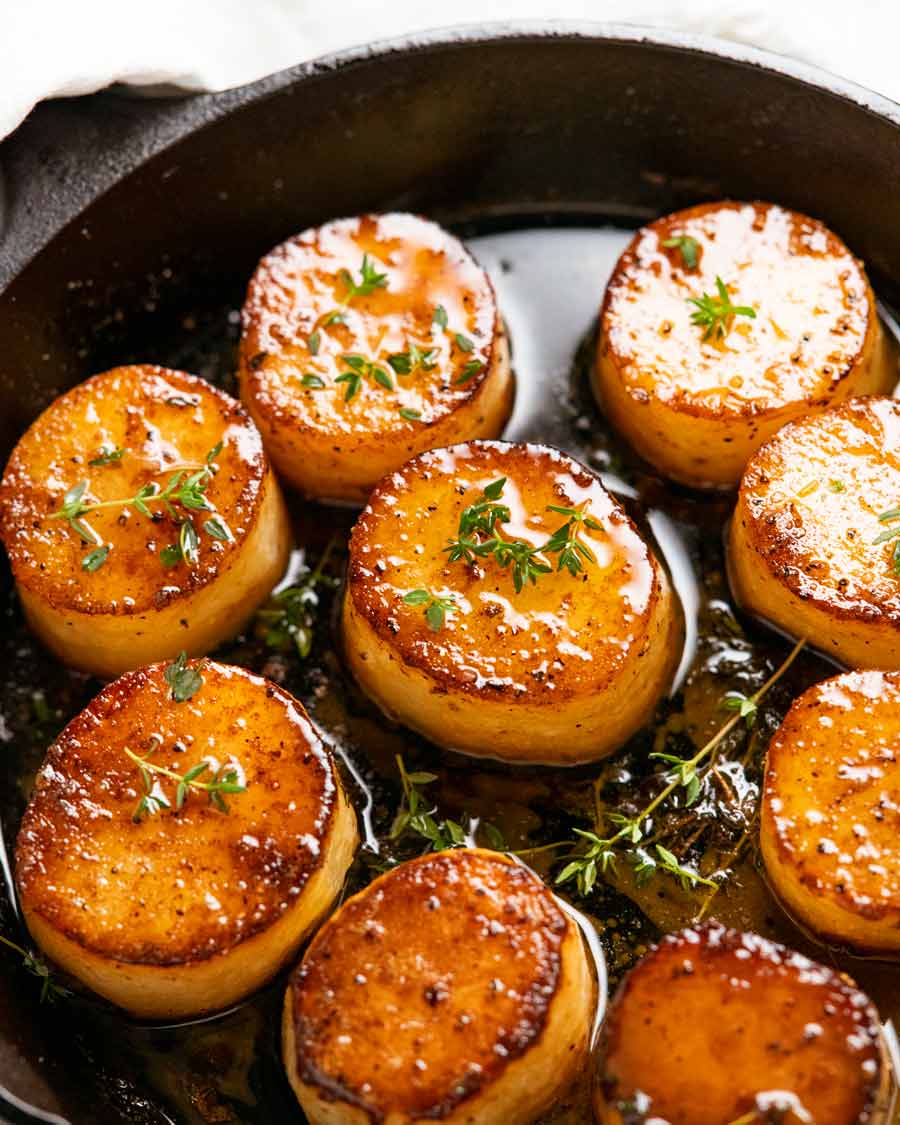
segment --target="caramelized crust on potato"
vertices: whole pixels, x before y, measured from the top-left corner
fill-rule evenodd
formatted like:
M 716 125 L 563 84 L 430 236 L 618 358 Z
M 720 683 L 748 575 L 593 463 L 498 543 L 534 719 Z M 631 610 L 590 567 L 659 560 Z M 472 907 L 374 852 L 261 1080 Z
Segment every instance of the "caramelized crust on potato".
M 728 559 L 732 589 L 741 606 L 794 636 L 806 638 L 818 648 L 849 666 L 900 669 L 900 552 L 895 554 L 896 540 L 888 537 L 900 522 L 893 514 L 900 501 L 900 403 L 889 398 L 855 400 L 789 425 L 754 455 L 744 475 L 730 529 Z
M 742 934 L 712 923 L 667 937 L 628 974 L 611 1007 L 604 1027 L 599 1076 L 595 1091 L 595 1116 L 600 1125 L 622 1125 L 637 1119 L 677 1125 L 713 1125 L 774 1120 L 790 1125 L 868 1125 L 880 1122 L 890 1075 L 882 1050 L 878 1017 L 872 1004 L 845 976 L 754 934 Z
M 284 572 L 291 542 L 287 514 L 257 431 L 238 402 L 197 377 L 157 367 L 132 365 L 97 375 L 59 397 L 32 425 L 13 450 L 0 485 L 0 530 L 26 614 L 35 633 L 63 662 L 106 678 L 185 650 L 200 655 L 238 631 Z M 124 499 L 153 484 L 162 490 L 177 472 L 183 482 L 206 467 L 209 454 L 216 473 L 205 485 L 206 509 L 193 509 L 146 500 L 152 519 L 133 506 L 110 506 L 79 518 L 77 528 L 57 515 L 71 489 L 84 483 L 83 502 L 90 504 Z M 179 541 L 180 521 L 189 514 L 199 539 L 196 562 L 165 566 L 160 552 Z M 89 559 L 98 548 L 109 552 L 95 569 Z M 216 536 L 206 529 L 214 515 Z
M 525 1125 L 550 1106 L 584 1065 L 595 998 L 588 964 L 579 929 L 533 872 L 502 854 L 476 849 L 462 849 L 425 856 L 395 868 L 348 901 L 325 925 L 310 946 L 287 991 L 284 1014 L 284 1056 L 290 1080 L 311 1125 L 404 1125 L 424 1119 L 439 1119 L 451 1125 Z
M 815 220 L 769 203 L 721 202 L 701 205 L 664 217 L 639 231 L 620 259 L 609 282 L 602 308 L 594 387 L 610 419 L 640 453 L 666 476 L 696 487 L 735 487 L 750 454 L 788 421 L 854 395 L 891 391 L 897 379 L 877 315 L 875 299 L 861 264 L 832 232 Z M 732 306 L 752 308 L 756 318 L 738 314 L 721 323 L 724 335 L 692 320 L 698 309 L 691 301 L 708 295 L 718 301 L 717 277 L 726 285 Z
M 353 529 L 343 616 L 345 657 L 362 687 L 389 714 L 444 746 L 474 755 L 571 765 L 608 755 L 645 721 L 670 680 L 679 649 L 681 617 L 665 572 L 626 514 L 592 474 L 564 454 L 544 446 L 477 442 L 422 454 L 380 484 Z M 579 539 L 594 556 L 577 575 L 558 569 L 559 555 L 545 555 L 553 570 L 516 592 L 512 574 L 491 557 L 450 561 L 448 542 L 457 536 L 462 510 L 483 500 L 483 488 L 505 478 L 499 501 L 509 509 L 510 521 L 499 525 L 499 534 L 540 546 L 568 519 L 548 506 L 580 509 L 599 526 L 580 525 Z M 418 590 L 453 601 L 437 628 L 427 615 L 428 604 L 407 604 L 405 597 Z
M 49 751 L 25 813 L 16 845 L 16 878 L 26 922 L 37 943 L 58 964 L 104 997 L 142 1017 L 187 1016 L 225 1007 L 264 984 L 290 957 L 336 898 L 357 844 L 355 821 L 331 759 L 299 703 L 281 689 L 242 669 L 205 661 L 196 665 L 204 683 L 191 699 L 176 703 L 161 664 L 127 674 L 105 688 L 64 730 Z M 209 782 L 221 766 L 235 770 L 246 791 L 226 796 L 227 813 L 194 789 L 177 808 L 177 780 L 159 772 L 148 775 L 157 803 L 141 814 L 135 811 L 145 790 L 140 767 L 125 750 L 182 775 L 204 760 L 211 764 L 196 780 Z
M 433 223 L 413 215 L 396 213 L 337 220 L 303 233 L 273 249 L 260 263 L 246 293 L 240 351 L 241 392 L 278 470 L 294 487 L 313 498 L 363 503 L 381 477 L 423 450 L 471 438 L 499 436 L 511 412 L 514 389 L 508 347 L 489 278 L 459 241 Z
M 900 674 L 869 671 L 846 673 L 815 685 L 796 700 L 769 746 L 760 827 L 762 853 L 770 883 L 792 913 L 810 929 L 828 941 L 851 946 L 861 952 L 900 956 L 900 679 Z

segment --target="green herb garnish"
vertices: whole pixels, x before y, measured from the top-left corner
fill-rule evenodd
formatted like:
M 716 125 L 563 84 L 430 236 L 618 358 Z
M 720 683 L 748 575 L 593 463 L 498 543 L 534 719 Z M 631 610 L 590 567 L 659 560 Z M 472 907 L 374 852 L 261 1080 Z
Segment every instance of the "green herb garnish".
M 454 595 L 435 595 L 425 589 L 420 588 L 410 591 L 402 598 L 405 605 L 422 607 L 429 628 L 434 632 L 439 632 L 445 624 L 445 618 L 448 613 L 457 612 Z
M 164 678 L 171 690 L 171 696 L 174 702 L 181 703 L 188 701 L 199 691 L 203 684 L 202 670 L 203 661 L 189 666 L 186 652 L 182 651 L 164 670 Z
M 502 495 L 507 478 L 501 478 L 483 489 L 481 500 L 465 508 L 461 514 L 456 539 L 451 539 L 445 549 L 451 562 L 462 560 L 469 564 L 480 558 L 492 557 L 497 565 L 503 569 L 511 568 L 515 591 L 519 592 L 529 583 L 534 584 L 541 574 L 552 573 L 553 567 L 545 560 L 548 555 L 557 555 L 557 570 L 567 569 L 573 577 L 583 571 L 585 562 L 596 564 L 595 555 L 579 537 L 582 528 L 601 531 L 601 525 L 581 508 L 575 509 L 551 505 L 546 509 L 569 517 L 542 545 L 534 546 L 522 540 L 506 539 L 499 528 L 510 520 L 509 507 L 496 502 Z
M 326 573 L 326 568 L 338 540 L 332 539 L 328 543 L 313 570 L 309 570 L 294 584 L 275 593 L 255 617 L 260 626 L 261 638 L 268 647 L 283 652 L 294 651 L 301 660 L 307 659 L 311 652 L 320 600 L 317 588 L 321 586 L 334 587 L 338 581 Z
M 388 358 L 388 362 L 396 374 L 402 376 L 410 375 L 419 368 L 426 372 L 434 370 L 436 363 L 437 350 L 433 349 L 422 350 L 412 342 L 405 352 L 391 354 Z
M 727 287 L 721 278 L 717 276 L 715 282 L 718 295 L 703 294 L 700 298 L 688 298 L 688 303 L 693 304 L 695 309 L 691 316 L 692 323 L 704 328 L 703 340 L 724 338 L 734 317 L 740 315 L 755 319 L 756 311 L 750 306 L 736 306 L 732 303 Z
M 189 474 L 184 470 L 176 471 L 162 488 L 155 481 L 144 485 L 131 497 L 90 503 L 83 499 L 90 483 L 85 479 L 66 491 L 60 507 L 50 518 L 65 520 L 83 542 L 96 545 L 98 550 L 92 552 L 81 561 L 86 571 L 96 570 L 105 562 L 109 549 L 102 555 L 100 538 L 85 521 L 85 517 L 98 510 L 118 508 L 133 508 L 145 518 L 154 518 L 153 507 L 160 506 L 180 525 L 178 542 L 163 549 L 161 558 L 164 565 L 171 566 L 183 560 L 193 566 L 198 560 L 199 536 L 189 513 L 195 511 L 216 511 L 205 493 L 218 468 L 214 460 L 222 451 L 223 446 L 221 441 L 207 453 L 204 466 Z M 176 506 L 182 509 L 182 513 L 176 512 Z
M 124 455 L 125 451 L 124 447 L 114 447 L 109 445 L 101 446 L 99 454 L 87 463 L 92 467 L 104 466 L 119 462 Z
M 143 792 L 135 808 L 132 818 L 136 823 L 141 821 L 145 815 L 153 815 L 173 806 L 163 790 L 159 779 L 163 777 L 177 782 L 174 805 L 178 811 L 182 808 L 191 792 L 205 793 L 210 804 L 222 813 L 229 813 L 229 807 L 224 796 L 246 792 L 246 785 L 241 781 L 238 764 L 234 762 L 224 763 L 213 769 L 214 764 L 208 760 L 202 760 L 182 774 L 152 761 L 151 757 L 159 748 L 158 739 L 144 756 L 136 754 L 126 747 L 123 752 L 137 765 L 143 788 Z
M 574 829 L 575 840 L 564 840 L 520 851 L 520 855 L 563 848 L 571 848 L 555 881 L 557 885 L 572 883 L 580 896 L 588 897 L 599 878 L 609 872 L 617 874 L 616 862 L 620 857 L 630 864 L 639 884 L 660 871 L 676 878 L 685 890 L 701 885 L 717 890 L 720 884 L 686 865 L 659 841 L 659 810 L 677 793 L 680 807 L 688 807 L 698 800 L 705 778 L 699 767 L 711 772 L 714 767 L 709 760 L 725 738 L 742 722 L 752 725 L 757 715 L 759 704 L 771 688 L 781 679 L 805 645 L 805 640 L 800 640 L 779 667 L 757 691 L 748 696 L 732 693 L 722 703 L 736 713 L 694 754 L 686 760 L 665 752 L 650 755 L 669 766 L 661 780 L 665 783 L 656 796 L 634 815 L 610 813 L 603 818 L 613 830 L 604 835 L 599 831 Z
M 109 545 L 104 545 L 94 549 L 82 558 L 81 566 L 84 571 L 92 573 L 98 570 L 105 562 L 111 549 Z
M 484 365 L 481 361 L 475 360 L 470 360 L 465 365 L 462 372 L 454 381 L 454 385 L 459 386 L 466 384 L 476 375 L 480 372 Z
M 44 960 L 3 935 L 0 935 L 0 943 L 21 957 L 23 967 L 31 974 L 41 980 L 40 1003 L 52 1003 L 71 995 L 71 991 L 56 982 L 48 965 Z
M 699 242 L 690 235 L 681 235 L 664 240 L 661 245 L 666 248 L 675 248 L 679 250 L 685 268 L 692 269 L 696 268 L 698 261 Z
M 337 377 L 335 383 L 346 384 L 345 393 L 345 401 L 350 401 L 359 393 L 364 377 L 387 390 L 394 390 L 393 382 L 387 371 L 376 363 L 356 354 L 341 355 L 341 360 L 349 369 Z

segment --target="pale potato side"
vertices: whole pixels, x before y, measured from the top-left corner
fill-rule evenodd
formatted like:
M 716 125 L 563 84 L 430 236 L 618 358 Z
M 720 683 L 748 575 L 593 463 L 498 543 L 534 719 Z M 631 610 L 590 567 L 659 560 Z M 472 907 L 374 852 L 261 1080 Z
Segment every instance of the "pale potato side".
M 711 923 L 667 937 L 629 972 L 611 1006 L 603 1029 L 595 1091 L 595 1116 L 599 1125 L 627 1125 L 636 1119 L 678 1125 L 714 1125 L 775 1120 L 788 1125 L 883 1125 L 891 1071 L 882 1047 L 878 1015 L 873 1005 L 844 975 L 751 933 L 740 933 Z
M 343 792 L 334 764 L 299 703 L 280 688 L 242 669 L 209 662 L 198 663 L 204 683 L 192 699 L 175 703 L 161 664 L 125 675 L 107 687 L 56 739 L 37 777 L 16 843 L 16 879 L 25 920 L 38 946 L 57 964 L 113 1003 L 140 1017 L 186 1017 L 224 1008 L 256 990 L 282 967 L 331 906 L 342 885 L 357 844 L 355 816 Z M 176 806 L 177 781 L 154 773 L 152 780 L 170 805 L 134 819 L 143 788 L 139 768 L 124 751 L 145 754 L 156 745 L 150 761 L 182 774 L 205 759 L 214 763 L 202 780 L 224 763 L 234 767 L 247 790 L 226 797 L 227 813 L 213 806 L 205 794 L 191 791 L 180 810 Z
M 412 214 L 392 213 L 340 219 L 304 232 L 275 248 L 261 260 L 247 291 L 240 348 L 241 396 L 261 431 L 267 449 L 282 477 L 310 498 L 362 504 L 381 477 L 424 450 L 472 438 L 500 436 L 512 408 L 514 384 L 507 341 L 490 280 L 462 243 L 436 224 Z M 381 383 L 368 374 L 348 400 L 349 384 L 336 381 L 351 371 L 347 355 L 373 363 L 380 369 Z M 359 286 L 364 256 L 372 268 L 385 276 L 386 284 L 349 299 L 348 277 Z M 408 370 L 394 370 L 390 357 L 411 356 L 413 346 L 426 358 Z M 343 319 L 329 321 L 336 311 Z
M 900 553 L 897 539 L 876 540 L 900 525 L 900 519 L 884 518 L 900 506 L 900 401 L 874 397 L 851 401 L 787 426 L 752 458 L 742 480 L 728 539 L 728 566 L 733 594 L 742 607 L 796 638 L 804 637 L 814 646 L 850 667 L 900 669 Z
M 283 1049 L 288 1076 L 311 1125 L 407 1125 L 433 1118 L 454 1125 L 526 1125 L 555 1103 L 586 1064 L 589 1033 L 596 1001 L 594 985 L 579 929 L 533 872 L 504 854 L 476 849 L 462 849 L 423 856 L 382 875 L 333 914 L 310 945 L 288 988 L 284 1008 Z
M 750 455 L 786 422 L 854 395 L 890 392 L 899 375 L 878 319 L 875 299 L 863 268 L 839 238 L 813 218 L 767 203 L 717 202 L 670 214 L 641 229 L 618 261 L 604 296 L 593 387 L 611 422 L 649 462 L 667 477 L 697 487 L 734 488 Z M 733 305 L 753 308 L 756 317 L 734 316 L 724 337 L 704 338 L 706 329 L 693 323 L 691 298 L 717 297 L 716 278 L 723 280 Z M 686 249 L 672 240 L 692 238 Z
M 611 754 L 647 719 L 670 681 L 680 650 L 682 616 L 665 572 L 624 511 L 589 471 L 557 450 L 535 445 L 475 442 L 421 455 L 381 482 L 353 529 L 343 615 L 344 656 L 361 686 L 389 714 L 443 746 L 474 755 L 566 766 Z M 485 485 L 506 478 L 501 501 L 510 508 L 511 521 L 500 528 L 503 536 L 541 545 L 568 519 L 547 507 L 582 508 L 601 526 L 580 535 L 596 559 L 576 575 L 557 570 L 558 556 L 546 555 L 553 570 L 516 593 L 511 572 L 492 559 L 449 561 L 446 545 L 457 534 L 461 511 L 480 500 Z M 423 605 L 406 605 L 405 596 L 418 589 L 455 600 L 439 631 L 429 625 Z
M 900 674 L 868 671 L 845 673 L 811 687 L 794 704 L 768 747 L 760 825 L 760 842 L 768 880 L 794 917 L 829 943 L 849 946 L 857 951 L 896 958 L 900 955 L 900 751 Z
M 107 678 L 185 650 L 199 656 L 239 631 L 284 572 L 290 547 L 290 527 L 285 507 L 258 432 L 239 403 L 196 376 L 152 366 L 120 367 L 89 379 L 58 398 L 38 417 L 13 450 L 0 485 L 0 531 L 29 624 L 40 639 L 63 663 Z M 84 499 L 90 503 L 133 497 L 141 487 L 155 482 L 161 489 L 180 470 L 186 478 L 201 469 L 220 442 L 215 474 L 205 493 L 214 511 L 191 511 L 200 541 L 197 563 L 163 566 L 161 551 L 178 540 L 183 508 L 152 504 L 153 520 L 132 507 L 103 509 L 83 518 L 95 541 L 86 543 L 64 519 L 54 518 L 70 488 L 87 481 Z M 215 513 L 228 530 L 228 540 L 212 538 L 202 526 Z M 110 549 L 105 562 L 93 572 L 84 568 L 85 560 L 99 544 Z M 104 453 L 123 450 L 121 458 L 92 466 Z

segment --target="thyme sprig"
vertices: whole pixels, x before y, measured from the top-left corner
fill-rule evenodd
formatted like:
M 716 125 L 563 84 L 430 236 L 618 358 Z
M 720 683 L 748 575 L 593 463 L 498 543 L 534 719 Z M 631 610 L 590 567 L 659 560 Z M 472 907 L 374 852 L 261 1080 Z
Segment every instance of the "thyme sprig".
M 188 663 L 187 653 L 182 650 L 177 656 L 164 670 L 164 678 L 171 691 L 171 698 L 176 703 L 182 703 L 191 699 L 200 689 L 204 682 L 202 674 L 204 664 L 202 660 L 192 665 Z
M 306 571 L 297 582 L 277 592 L 257 614 L 256 619 L 260 626 L 262 639 L 269 648 L 284 652 L 293 649 L 301 660 L 307 659 L 311 653 L 318 610 L 320 605 L 319 587 L 335 587 L 338 581 L 325 572 L 338 541 L 334 536 L 327 544 L 314 569 Z
M 101 446 L 97 456 L 89 460 L 88 464 L 92 467 L 99 467 L 117 463 L 121 460 L 126 451 L 124 447 L 114 447 L 107 443 Z
M 435 369 L 437 362 L 437 350 L 433 348 L 421 349 L 414 343 L 410 343 L 405 352 L 393 353 L 388 356 L 388 363 L 398 376 L 409 376 L 418 369 L 429 372 Z
M 694 297 L 688 298 L 688 303 L 696 307 L 691 316 L 692 323 L 704 329 L 703 340 L 719 340 L 725 337 L 735 316 L 741 315 L 752 319 L 756 319 L 756 310 L 749 306 L 737 306 L 733 304 L 727 287 L 720 277 L 716 276 L 715 282 L 717 294 L 703 294 L 698 298 Z
M 360 281 L 356 283 L 350 271 L 345 268 L 339 270 L 338 277 L 346 289 L 345 295 L 327 315 L 321 323 L 325 326 L 344 321 L 343 310 L 357 297 L 367 296 L 381 288 L 386 288 L 388 284 L 387 274 L 379 271 L 368 255 L 364 252 L 360 269 Z M 310 350 L 314 355 L 318 350 L 319 338 L 314 331 L 310 339 L 316 338 Z
M 66 492 L 57 511 L 53 512 L 49 518 L 64 520 L 82 541 L 96 548 L 82 559 L 82 568 L 92 573 L 104 564 L 112 548 L 105 544 L 85 520 L 94 512 L 106 509 L 133 509 L 146 518 L 155 519 L 160 513 L 153 508 L 160 507 L 179 525 L 178 543 L 164 547 L 160 554 L 163 565 L 170 566 L 182 561 L 192 566 L 198 561 L 200 539 L 191 512 L 216 512 L 206 494 L 209 484 L 218 471 L 216 460 L 223 448 L 221 440 L 208 452 L 202 465 L 191 473 L 183 469 L 173 472 L 164 486 L 153 480 L 141 486 L 132 496 L 95 502 L 85 499 L 90 482 L 83 479 Z M 220 517 L 215 515 L 203 523 L 203 528 L 211 538 L 227 541 L 232 535 Z
M 695 269 L 698 262 L 699 242 L 690 235 L 672 236 L 661 243 L 664 248 L 679 250 L 684 267 L 691 270 Z
M 407 771 L 402 755 L 397 754 L 395 758 L 402 788 L 402 798 L 390 828 L 389 839 L 396 841 L 408 833 L 412 833 L 429 842 L 433 851 L 445 850 L 466 845 L 469 836 L 465 828 L 456 820 L 435 818 L 436 808 L 420 790 L 437 780 L 437 775 L 424 771 Z
M 339 384 L 345 384 L 345 401 L 350 401 L 357 395 L 362 386 L 363 380 L 367 379 L 387 390 L 395 390 L 394 384 L 388 372 L 377 363 L 358 354 L 343 354 L 340 361 L 346 366 L 347 370 L 335 378 L 335 382 Z
M 664 846 L 649 839 L 653 826 L 653 814 L 679 790 L 685 805 L 693 804 L 700 792 L 699 767 L 710 758 L 725 738 L 741 723 L 752 725 L 757 719 L 759 703 L 791 666 L 806 643 L 800 639 L 773 674 L 750 696 L 731 695 L 725 698 L 740 698 L 744 704 L 731 708 L 735 712 L 693 756 L 684 760 L 668 753 L 655 753 L 650 756 L 673 767 L 664 774 L 664 787 L 633 817 L 611 812 L 606 819 L 615 830 L 604 836 L 595 831 L 575 829 L 576 840 L 560 841 L 516 853 L 525 855 L 567 847 L 573 850 L 563 858 L 564 865 L 556 877 L 557 886 L 572 882 L 582 897 L 588 896 L 599 878 L 609 872 L 617 874 L 616 863 L 620 856 L 630 862 L 639 885 L 659 871 L 672 876 L 687 890 L 702 884 L 717 889 L 718 883 L 683 863 Z
M 40 1003 L 52 1003 L 70 996 L 72 991 L 56 982 L 48 964 L 41 958 L 5 936 L 0 934 L 0 943 L 21 957 L 23 966 L 26 970 L 41 981 Z
M 229 807 L 224 796 L 246 792 L 246 785 L 241 781 L 237 765 L 231 761 L 217 765 L 206 758 L 199 762 L 182 774 L 150 760 L 151 756 L 159 748 L 157 743 L 142 757 L 126 747 L 123 752 L 137 765 L 143 785 L 143 791 L 133 814 L 133 820 L 138 823 L 147 815 L 152 815 L 172 805 L 156 778 L 164 777 L 177 782 L 175 808 L 181 810 L 191 790 L 206 793 L 210 804 L 222 813 L 229 813 Z M 208 780 L 200 779 L 209 774 Z
M 429 628 L 434 632 L 440 632 L 444 626 L 446 615 L 458 611 L 454 595 L 436 595 L 423 588 L 418 588 L 408 592 L 402 599 L 405 605 L 422 607 Z
M 898 540 L 895 544 L 891 553 L 892 568 L 896 575 L 900 576 L 900 524 L 884 529 L 872 542 L 872 545 L 879 545 L 892 540 Z M 879 514 L 878 519 L 880 523 L 890 523 L 896 520 L 900 520 L 900 508 L 894 508 Z
M 565 569 L 574 577 L 583 571 L 585 562 L 596 564 L 596 556 L 580 537 L 583 529 L 602 530 L 601 525 L 589 515 L 586 506 L 575 508 L 548 505 L 546 510 L 567 516 L 566 521 L 555 530 L 545 542 L 537 546 L 522 540 L 504 538 L 500 528 L 511 519 L 509 507 L 499 502 L 507 480 L 503 477 L 483 488 L 481 499 L 462 510 L 456 538 L 451 539 L 445 549 L 451 562 L 463 560 L 469 565 L 477 559 L 491 557 L 501 569 L 511 568 L 515 591 L 520 592 L 529 582 L 534 585 L 540 575 L 553 572 L 546 556 L 557 555 L 557 571 Z

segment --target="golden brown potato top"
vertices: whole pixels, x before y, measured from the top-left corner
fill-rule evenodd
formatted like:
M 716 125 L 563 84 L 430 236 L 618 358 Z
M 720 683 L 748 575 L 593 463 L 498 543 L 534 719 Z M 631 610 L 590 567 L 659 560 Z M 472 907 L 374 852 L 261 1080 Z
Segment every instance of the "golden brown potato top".
M 491 282 L 463 245 L 437 225 L 413 215 L 396 213 L 343 219 L 306 231 L 277 247 L 262 259 L 249 285 L 244 311 L 240 370 L 245 396 L 274 421 L 342 438 L 391 437 L 447 415 L 478 389 L 491 365 L 499 321 Z
M 300 1080 L 367 1108 L 376 1120 L 390 1111 L 435 1119 L 492 1082 L 512 1059 L 522 1055 L 540 1036 L 560 979 L 562 943 L 570 924 L 548 890 L 532 872 L 501 854 L 472 849 L 432 854 L 394 868 L 347 902 L 316 936 L 294 978 L 291 992 Z
M 900 505 L 900 401 L 873 397 L 851 401 L 788 425 L 753 456 L 742 480 L 737 518 L 747 519 L 748 538 L 776 576 L 800 597 L 824 603 L 833 614 L 900 622 L 900 561 L 895 561 L 894 549 L 899 541 L 888 537 L 891 530 L 900 526 L 900 516 L 891 515 Z
M 601 1079 L 604 1095 L 611 1106 L 633 1102 L 651 1117 L 676 1125 L 726 1125 L 758 1110 L 761 1120 L 786 1107 L 785 1124 L 862 1125 L 868 1121 L 882 1079 L 878 1017 L 872 1005 L 844 976 L 758 936 L 738 933 L 712 923 L 664 938 L 659 947 L 643 958 L 625 979 L 607 1017 Z
M 701 205 L 669 215 L 641 229 L 620 258 L 607 289 L 602 314 L 602 346 L 609 345 L 631 394 L 638 400 L 652 396 L 695 414 L 752 414 L 799 401 L 815 401 L 830 392 L 859 359 L 867 338 L 877 327 L 875 300 L 862 267 L 842 242 L 820 222 L 772 204 L 727 202 Z M 697 308 L 689 298 L 718 297 L 716 277 L 724 281 L 732 306 L 753 308 L 756 318 L 737 314 L 728 321 L 726 334 L 704 338 L 706 327 L 691 322 Z
M 662 592 L 660 567 L 628 517 L 593 475 L 566 455 L 544 446 L 478 441 L 422 454 L 379 484 L 354 528 L 350 541 L 349 594 L 356 609 L 407 664 L 423 668 L 459 690 L 556 699 L 608 683 L 646 636 L 649 617 Z M 547 507 L 577 508 L 599 525 L 595 530 L 583 523 L 577 535 L 593 556 L 576 576 L 559 568 L 559 554 L 541 555 L 552 570 L 516 591 L 511 568 L 503 569 L 494 557 L 450 561 L 447 544 L 458 536 L 461 512 L 483 501 L 483 489 L 506 478 L 497 502 L 508 508 L 510 520 L 498 526 L 498 534 L 539 547 L 570 518 Z M 437 631 L 429 623 L 426 604 L 407 604 L 404 599 L 417 589 L 454 602 Z
M 22 823 L 16 849 L 16 877 L 24 904 L 70 938 L 102 956 L 145 964 L 175 964 L 207 958 L 230 948 L 275 922 L 296 900 L 319 865 L 334 816 L 337 780 L 331 760 L 299 703 L 276 686 L 240 668 L 198 661 L 188 667 L 201 668 L 202 686 L 191 699 L 175 703 L 161 664 L 127 674 L 109 685 L 64 730 L 48 752 Z M 140 769 L 125 750 L 182 775 L 205 759 L 211 766 L 198 780 L 209 781 L 222 765 L 223 776 L 233 769 L 246 791 L 225 795 L 227 813 L 215 807 L 204 792 L 190 791 L 180 809 L 176 808 L 177 781 L 157 773 L 151 774 L 152 792 L 168 801 L 169 807 L 156 806 L 135 821 L 135 809 L 145 790 Z
M 900 673 L 848 672 L 813 686 L 796 701 L 769 746 L 765 786 L 765 815 L 774 828 L 776 845 L 806 885 L 818 895 L 874 920 L 900 907 Z
M 10 557 L 16 581 L 59 608 L 87 613 L 134 614 L 162 607 L 210 582 L 225 570 L 257 517 L 266 465 L 258 432 L 239 404 L 198 377 L 153 366 L 120 367 L 89 379 L 57 398 L 32 425 L 13 450 L 0 486 L 0 532 Z M 148 516 L 133 505 L 113 505 L 78 517 L 76 529 L 68 520 L 54 517 L 72 491 L 83 484 L 80 503 L 90 505 L 133 497 L 142 489 L 164 490 L 180 472 L 176 492 L 198 474 L 207 509 L 187 508 L 178 502 L 146 498 Z M 196 559 L 191 565 L 182 558 L 164 566 L 162 551 L 178 545 L 182 521 L 189 515 L 197 534 Z

